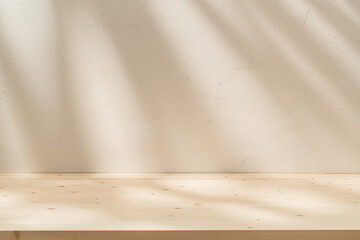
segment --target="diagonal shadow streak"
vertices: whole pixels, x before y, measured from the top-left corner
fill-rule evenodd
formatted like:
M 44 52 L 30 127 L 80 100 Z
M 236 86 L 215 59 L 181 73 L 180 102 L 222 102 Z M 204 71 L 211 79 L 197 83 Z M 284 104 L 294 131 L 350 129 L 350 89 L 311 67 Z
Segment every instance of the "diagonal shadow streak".
M 172 51 L 152 16 L 149 9 L 149 2 L 145 1 L 120 2 L 92 1 L 93 7 L 104 13 L 107 22 L 114 24 L 115 31 L 107 31 L 118 50 L 118 57 L 122 58 L 129 78 L 129 82 L 137 98 L 145 119 L 153 125 L 147 145 L 154 145 L 157 150 L 155 158 L 159 159 L 162 166 L 162 171 L 168 172 L 181 171 L 178 161 L 187 161 L 178 157 L 173 150 L 170 135 L 173 131 L 186 134 L 186 141 L 205 151 L 210 148 L 213 155 L 206 155 L 207 167 L 205 171 L 203 167 L 194 167 L 193 171 L 201 172 L 222 170 L 226 172 L 240 170 L 238 166 L 218 166 L 215 162 L 219 159 L 236 159 L 242 165 L 240 160 L 247 156 L 239 156 L 225 143 L 223 134 L 214 131 L 218 127 L 209 128 L 204 126 L 210 115 L 200 103 L 195 91 L 186 83 L 187 77 L 187 72 Z M 133 45 L 131 37 L 123 35 L 127 20 L 132 19 L 139 25 L 146 24 L 147 30 L 144 34 L 144 41 L 152 41 L 150 49 L 145 49 L 147 46 Z M 166 110 L 170 113 L 171 123 L 166 125 L 161 122 L 161 118 L 165 118 Z M 143 59 L 150 55 L 154 65 Z M 139 54 L 140 50 L 145 52 Z M 153 49 L 157 49 L 156 53 Z
M 305 146 L 309 146 L 308 143 L 313 140 L 309 138 L 310 134 L 309 130 L 302 125 L 297 118 L 296 113 L 292 107 L 289 92 L 295 92 L 300 89 L 307 93 L 311 99 L 312 104 L 309 106 L 312 112 L 317 113 L 317 121 L 321 122 L 320 127 L 327 126 L 337 137 L 341 136 L 344 142 L 353 143 L 357 141 L 360 137 L 346 123 L 342 123 L 343 119 L 336 113 L 335 109 L 331 108 L 326 100 L 321 98 L 319 94 L 309 86 L 303 84 L 302 79 L 306 79 L 306 76 L 276 44 L 271 44 L 271 52 L 278 57 L 278 61 L 287 67 L 281 70 L 279 74 L 275 77 L 270 77 L 266 72 L 256 69 L 262 62 L 258 62 L 256 66 L 251 69 L 251 72 L 257 77 L 275 102 L 277 106 L 295 129 L 301 129 L 304 140 Z M 239 57 L 244 56 L 248 48 L 252 46 L 250 42 L 237 36 L 233 32 L 221 19 L 215 11 L 202 1 L 194 1 L 202 12 L 216 28 L 239 55 Z M 247 22 L 252 23 L 252 28 L 258 31 L 263 31 L 260 26 L 260 22 L 254 18 L 253 14 L 249 13 L 245 13 Z M 289 81 L 283 77 L 287 75 L 294 76 L 295 80 Z M 284 84 L 291 90 L 284 93 Z M 265 36 L 266 41 L 271 43 L 272 41 L 269 36 Z M 355 152 L 354 148 L 349 148 L 349 152 Z M 325 123 L 323 120 L 323 115 L 327 116 Z M 233 3 L 241 5 L 238 1 Z M 318 115 L 320 109 L 321 115 Z M 313 142 L 314 147 L 317 144 Z

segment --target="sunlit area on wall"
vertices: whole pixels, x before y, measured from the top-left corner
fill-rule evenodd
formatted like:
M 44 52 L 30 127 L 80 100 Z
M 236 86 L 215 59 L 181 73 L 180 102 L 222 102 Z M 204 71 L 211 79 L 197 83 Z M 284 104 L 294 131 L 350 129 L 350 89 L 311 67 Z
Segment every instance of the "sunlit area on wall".
M 231 172 L 347 172 L 360 172 L 360 78 L 360 2 L 356 0 L 330 1 L 311 0 L 283 1 L 196 0 L 192 1 L 140 0 L 91 0 L 40 1 L 0 0 L 0 173 L 29 172 Z

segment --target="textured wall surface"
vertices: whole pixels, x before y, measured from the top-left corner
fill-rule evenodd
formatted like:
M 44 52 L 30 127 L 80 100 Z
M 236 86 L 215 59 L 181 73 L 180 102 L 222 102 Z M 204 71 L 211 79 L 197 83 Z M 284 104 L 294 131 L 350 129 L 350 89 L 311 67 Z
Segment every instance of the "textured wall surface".
M 55 1 L 45 0 L 0 0 L 0 172 L 360 172 L 360 0 L 323 1 L 227 0 L 118 0 Z

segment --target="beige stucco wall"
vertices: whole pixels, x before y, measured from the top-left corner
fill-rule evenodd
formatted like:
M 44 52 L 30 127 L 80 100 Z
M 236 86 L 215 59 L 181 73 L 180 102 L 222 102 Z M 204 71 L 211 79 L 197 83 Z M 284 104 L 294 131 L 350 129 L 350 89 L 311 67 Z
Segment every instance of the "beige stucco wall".
M 0 172 L 360 172 L 360 0 L 329 1 L 221 0 L 158 0 L 100 1 L 0 0 Z

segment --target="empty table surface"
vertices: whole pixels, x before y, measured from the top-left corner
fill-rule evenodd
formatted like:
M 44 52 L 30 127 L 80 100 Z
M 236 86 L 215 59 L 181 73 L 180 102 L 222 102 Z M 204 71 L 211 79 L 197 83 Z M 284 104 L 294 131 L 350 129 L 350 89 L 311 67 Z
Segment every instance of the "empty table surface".
M 13 174 L 11 175 L 0 175 L 0 231 L 102 231 L 189 231 L 200 230 L 204 231 L 241 230 L 253 231 L 260 230 L 360 230 L 360 175 L 352 174 Z

